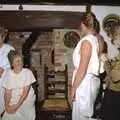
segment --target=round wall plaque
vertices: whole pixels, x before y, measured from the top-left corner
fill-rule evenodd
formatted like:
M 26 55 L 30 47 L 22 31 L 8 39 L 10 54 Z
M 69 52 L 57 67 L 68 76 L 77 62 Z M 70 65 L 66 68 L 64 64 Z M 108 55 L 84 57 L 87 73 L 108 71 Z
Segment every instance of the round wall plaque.
M 75 47 L 80 39 L 80 35 L 76 32 L 72 31 L 68 32 L 64 35 L 63 41 L 65 46 L 69 48 L 75 48 Z

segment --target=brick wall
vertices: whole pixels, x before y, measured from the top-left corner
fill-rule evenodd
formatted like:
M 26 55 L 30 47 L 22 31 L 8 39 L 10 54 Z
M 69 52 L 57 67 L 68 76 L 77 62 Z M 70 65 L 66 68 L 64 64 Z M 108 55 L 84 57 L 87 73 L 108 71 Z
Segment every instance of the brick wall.
M 46 65 L 50 67 L 50 68 L 54 68 L 56 70 L 63 70 L 66 63 L 68 66 L 68 92 L 70 97 L 71 84 L 72 76 L 73 67 L 72 60 L 72 54 L 73 50 L 72 48 L 68 48 L 64 45 L 63 38 L 66 32 L 71 31 L 71 30 L 80 33 L 76 30 L 72 29 L 54 29 L 53 31 L 45 32 L 41 32 L 35 43 L 33 45 L 30 52 L 31 57 L 30 60 L 31 65 L 37 72 L 37 80 L 39 85 L 38 88 L 38 99 L 40 100 L 44 99 L 44 64 L 48 64 Z M 19 32 L 15 33 L 10 33 L 10 43 L 16 48 L 20 50 L 22 49 L 21 47 L 25 41 L 29 36 L 32 33 L 30 32 L 22 32 L 24 33 Z M 52 55 L 51 57 L 52 51 L 54 49 L 55 64 L 53 66 L 52 61 Z M 23 36 L 20 35 L 23 34 Z
M 69 48 L 64 45 L 64 41 L 63 40 L 64 36 L 67 32 L 74 31 L 78 33 L 80 35 L 79 31 L 78 31 L 74 29 L 54 29 L 53 34 L 54 34 L 55 48 L 55 69 L 58 70 L 63 70 L 66 63 L 68 66 L 68 94 L 70 99 L 71 90 L 72 76 L 73 72 L 73 68 L 72 55 L 74 48 Z

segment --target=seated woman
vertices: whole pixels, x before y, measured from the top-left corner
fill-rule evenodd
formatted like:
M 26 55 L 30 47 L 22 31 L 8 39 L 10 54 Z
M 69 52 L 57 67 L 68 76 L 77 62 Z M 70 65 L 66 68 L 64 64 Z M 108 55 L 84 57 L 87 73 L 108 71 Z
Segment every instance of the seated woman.
M 10 60 L 11 65 L 12 69 L 7 70 L 5 74 L 6 74 L 5 78 L 5 82 L 4 82 L 3 86 L 5 89 L 5 112 L 2 119 L 5 120 L 35 120 L 35 103 L 34 105 L 35 100 L 35 96 L 34 91 L 31 85 L 33 83 L 36 81 L 34 76 L 33 75 L 33 74 L 29 69 L 25 68 L 23 68 L 23 60 L 21 55 L 15 51 L 14 51 L 12 55 L 11 55 L 9 60 Z

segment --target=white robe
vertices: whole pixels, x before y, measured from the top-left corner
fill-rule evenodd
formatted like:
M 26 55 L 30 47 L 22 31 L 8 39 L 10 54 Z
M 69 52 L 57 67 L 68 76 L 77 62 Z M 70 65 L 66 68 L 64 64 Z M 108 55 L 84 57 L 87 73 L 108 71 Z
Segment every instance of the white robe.
M 17 103 L 20 98 L 21 93 L 22 95 L 23 90 L 26 85 L 30 85 L 36 81 L 34 76 L 33 75 L 33 74 L 29 69 L 25 68 L 23 68 L 21 72 L 17 74 L 12 71 L 14 70 L 7 70 L 6 73 L 6 77 L 5 75 L 6 80 L 3 84 L 3 87 L 8 89 L 12 89 L 12 96 L 10 104 L 12 105 L 13 104 L 17 104 Z M 5 113 L 2 119 L 3 120 L 35 120 L 35 94 L 33 89 L 31 85 L 31 87 L 29 93 L 25 101 L 24 102 L 16 112 L 17 113 L 11 114 L 10 114 L 5 111 Z
M 91 43 L 92 47 L 92 53 L 88 67 L 87 73 L 86 74 L 80 85 L 77 89 L 76 92 L 75 101 L 73 103 L 72 116 L 72 120 L 88 120 L 92 119 L 90 118 L 93 114 L 93 108 L 95 100 L 99 90 L 100 82 L 99 77 L 96 76 L 99 74 L 99 65 L 98 48 L 98 43 L 95 37 L 91 35 L 90 35 L 86 37 L 85 37 L 80 41 L 79 42 L 76 47 L 73 53 L 73 61 L 75 69 L 74 70 L 73 74 L 72 83 L 74 82 L 75 77 L 77 70 L 79 66 L 80 60 L 80 55 L 79 53 L 81 44 L 84 40 L 88 40 Z
M 10 68 L 10 64 L 7 56 L 9 52 L 9 51 L 14 49 L 11 45 L 7 44 L 4 43 L 2 47 L 0 49 L 0 67 L 4 69 L 5 70 L 9 68 Z M 2 76 L 0 79 L 0 112 L 1 114 L 4 110 L 4 89 L 2 87 L 3 80 L 4 74 L 4 72 Z

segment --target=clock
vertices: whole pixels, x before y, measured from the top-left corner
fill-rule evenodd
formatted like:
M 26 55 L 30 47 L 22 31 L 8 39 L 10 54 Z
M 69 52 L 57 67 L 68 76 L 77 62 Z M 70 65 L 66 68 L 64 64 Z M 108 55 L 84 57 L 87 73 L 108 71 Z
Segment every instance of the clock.
M 76 32 L 74 31 L 70 31 L 66 33 L 63 38 L 64 45 L 69 48 L 75 48 L 75 47 L 80 39 L 80 35 Z

